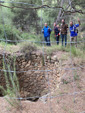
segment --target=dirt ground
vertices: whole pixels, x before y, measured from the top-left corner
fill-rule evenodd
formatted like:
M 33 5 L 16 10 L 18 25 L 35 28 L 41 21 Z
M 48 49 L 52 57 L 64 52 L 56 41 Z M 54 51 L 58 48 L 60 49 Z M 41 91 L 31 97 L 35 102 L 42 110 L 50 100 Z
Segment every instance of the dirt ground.
M 74 96 L 76 97 L 72 96 L 65 96 L 53 98 L 49 100 L 49 99 L 45 102 L 47 103 L 43 103 L 43 102 L 39 100 L 36 102 L 22 101 L 21 103 L 22 107 L 20 111 L 19 108 L 15 109 L 11 107 L 10 106 L 4 98 L 0 98 L 0 113 L 85 113 L 85 112 L 81 112 L 84 111 L 85 111 L 85 95 L 83 92 L 82 94 L 76 95 Z M 75 97 L 75 101 L 74 103 L 74 99 Z

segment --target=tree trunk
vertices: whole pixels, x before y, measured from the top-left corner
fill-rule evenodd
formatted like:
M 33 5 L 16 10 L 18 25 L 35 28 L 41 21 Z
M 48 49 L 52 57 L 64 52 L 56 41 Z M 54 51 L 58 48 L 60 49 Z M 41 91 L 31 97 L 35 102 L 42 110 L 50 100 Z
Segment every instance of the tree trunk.
M 62 9 L 60 8 L 57 18 L 56 23 L 57 24 L 60 19 L 61 13 L 62 13 Z M 64 2 L 64 0 L 61 0 L 61 2 L 60 6 L 62 7 Z

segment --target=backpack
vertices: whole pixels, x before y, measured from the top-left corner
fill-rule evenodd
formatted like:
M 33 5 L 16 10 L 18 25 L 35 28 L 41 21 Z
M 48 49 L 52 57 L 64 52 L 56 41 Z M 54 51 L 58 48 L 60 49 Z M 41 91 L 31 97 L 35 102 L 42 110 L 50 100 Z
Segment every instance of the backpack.
M 78 29 L 74 29 L 74 32 L 77 33 L 78 33 Z
M 74 27 L 74 32 L 77 33 L 78 33 L 78 28 L 77 30 L 75 24 Z

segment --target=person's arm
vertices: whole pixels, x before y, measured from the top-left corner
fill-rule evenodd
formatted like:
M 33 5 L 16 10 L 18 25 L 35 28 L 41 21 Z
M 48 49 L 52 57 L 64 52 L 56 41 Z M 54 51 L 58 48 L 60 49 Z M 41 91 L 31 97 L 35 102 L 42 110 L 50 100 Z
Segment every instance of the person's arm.
M 68 32 L 68 24 L 66 24 L 66 29 Z
M 67 27 L 68 29 L 68 25 L 67 23 Z
M 42 33 L 44 33 L 44 27 L 42 30 Z
M 78 18 L 79 25 L 80 27 L 81 23 L 80 20 Z
M 50 27 L 48 28 L 51 30 L 52 30 Z
M 53 31 L 52 30 L 49 26 L 48 29 L 49 31 Z
M 58 29 L 59 33 L 60 31 L 60 26 Z
M 66 28 L 68 29 L 68 24 L 66 24 Z
M 80 20 L 78 18 L 78 23 L 80 24 L 75 24 L 75 27 L 79 27 L 81 24 Z

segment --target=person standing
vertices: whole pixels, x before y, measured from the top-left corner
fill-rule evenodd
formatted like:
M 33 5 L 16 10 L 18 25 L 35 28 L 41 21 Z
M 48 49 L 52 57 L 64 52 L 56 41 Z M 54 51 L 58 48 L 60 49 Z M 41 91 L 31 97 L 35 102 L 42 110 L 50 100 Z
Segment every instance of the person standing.
M 80 20 L 78 19 L 78 22 L 79 24 L 73 24 L 73 21 L 70 22 L 70 28 L 69 29 L 70 30 L 71 45 L 74 45 L 73 43 L 75 43 L 75 46 L 77 47 L 77 35 L 78 35 L 78 30 L 76 28 L 80 26 L 81 23 L 80 23 Z M 74 41 L 76 41 L 74 42 Z M 73 42 L 73 43 L 72 43 Z
M 54 22 L 54 30 L 56 26 L 56 22 Z
M 44 33 L 44 38 L 47 46 L 48 46 L 52 45 L 50 43 L 50 35 L 52 30 L 51 29 L 47 24 L 46 22 L 45 25 L 43 29 L 42 30 L 43 35 Z
M 64 19 L 62 19 L 61 29 L 61 33 L 62 45 L 63 47 L 63 42 L 65 39 L 65 48 L 67 44 L 67 35 L 68 25 L 66 24 Z
M 59 25 L 58 24 L 55 28 L 54 26 L 54 31 L 56 38 L 57 45 L 59 45 L 59 41 L 60 33 Z

